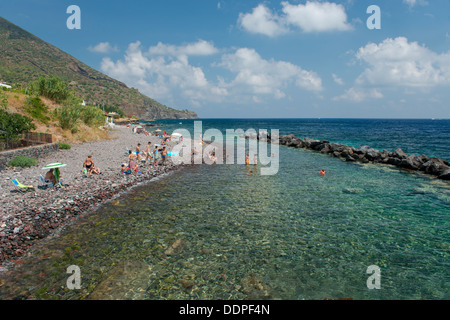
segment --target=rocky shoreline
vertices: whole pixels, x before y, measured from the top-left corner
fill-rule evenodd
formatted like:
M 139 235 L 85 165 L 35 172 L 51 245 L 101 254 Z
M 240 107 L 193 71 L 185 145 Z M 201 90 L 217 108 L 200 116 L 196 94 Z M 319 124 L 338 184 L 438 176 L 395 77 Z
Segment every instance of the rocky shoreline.
M 450 180 L 450 164 L 444 159 L 433 157 L 429 157 L 425 155 L 408 155 L 400 148 L 392 152 L 385 150 L 377 150 L 368 146 L 362 146 L 357 148 L 343 144 L 335 143 L 325 140 L 316 140 L 308 138 L 298 138 L 293 134 L 288 135 L 279 135 L 279 144 L 294 148 L 301 148 L 315 151 L 350 162 L 392 165 L 396 167 L 412 171 L 420 172 L 431 175 L 443 180 Z
M 339 143 L 333 143 L 327 140 L 317 140 L 309 138 L 299 138 L 292 134 L 287 135 L 279 135 L 278 144 L 293 148 L 300 148 L 318 152 L 350 162 L 361 163 L 369 163 L 389 165 L 414 172 L 420 172 L 437 177 L 442 180 L 450 180 L 450 165 L 447 160 L 435 157 L 429 157 L 425 155 L 413 155 L 406 154 L 403 150 L 399 148 L 392 152 L 385 150 L 381 151 L 367 146 L 361 146 L 357 148 Z M 263 132 L 258 134 L 246 134 L 244 138 L 271 142 L 271 136 Z
M 19 261 L 37 241 L 50 237 L 69 224 L 74 222 L 81 216 L 92 213 L 98 206 L 139 184 L 144 183 L 180 168 L 169 161 L 165 166 L 161 165 L 155 166 L 147 164 L 138 167 L 141 172 L 133 175 L 124 175 L 120 173 L 121 163 L 127 163 L 126 148 L 131 148 L 139 143 L 143 151 L 148 142 L 159 143 L 161 139 L 153 136 L 133 135 L 127 127 L 120 127 L 113 131 L 111 140 L 74 145 L 71 150 L 61 150 L 55 154 L 40 160 L 39 165 L 31 168 L 11 168 L 0 171 L 0 272 L 7 270 L 7 265 Z M 45 163 L 58 162 L 68 163 L 67 167 L 61 168 L 62 180 L 67 186 L 60 188 L 49 188 L 45 189 L 38 188 L 37 177 L 41 174 L 46 174 L 42 169 Z M 102 175 L 92 175 L 88 178 L 81 174 L 82 164 L 87 155 L 92 155 L 96 165 L 101 169 Z M 25 193 L 17 192 L 11 182 L 12 178 L 17 178 L 21 183 L 33 185 L 36 190 Z

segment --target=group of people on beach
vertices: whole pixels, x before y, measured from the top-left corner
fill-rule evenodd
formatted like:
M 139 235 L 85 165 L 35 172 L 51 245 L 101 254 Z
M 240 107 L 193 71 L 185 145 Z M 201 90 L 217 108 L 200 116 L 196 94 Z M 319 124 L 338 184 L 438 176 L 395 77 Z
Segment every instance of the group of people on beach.
M 167 163 L 168 152 L 165 146 L 155 144 L 152 148 L 152 143 L 148 142 L 147 146 L 145 151 L 141 149 L 141 145 L 142 144 L 138 143 L 134 152 L 131 150 L 128 151 L 128 165 L 125 163 L 122 164 L 121 171 L 122 174 L 129 174 L 140 173 L 139 168 L 139 164 L 142 164 L 142 162 L 146 162 L 156 167 L 161 163 L 162 165 L 166 165 Z

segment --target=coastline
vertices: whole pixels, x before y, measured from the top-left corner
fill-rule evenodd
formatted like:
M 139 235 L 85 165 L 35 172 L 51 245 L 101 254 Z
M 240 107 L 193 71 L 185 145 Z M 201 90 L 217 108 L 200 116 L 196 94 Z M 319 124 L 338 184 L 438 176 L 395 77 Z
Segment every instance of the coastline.
M 82 143 L 75 145 L 69 150 L 61 150 L 55 154 L 39 159 L 39 164 L 29 168 L 11 168 L 0 171 L 0 272 L 7 269 L 6 265 L 17 262 L 29 252 L 33 245 L 42 240 L 50 237 L 80 217 L 94 212 L 100 205 L 104 204 L 141 183 L 146 183 L 157 177 L 160 177 L 181 167 L 172 163 L 169 156 L 167 166 L 160 165 L 156 167 L 147 164 L 139 167 L 140 173 L 125 175 L 120 173 L 120 165 L 129 161 L 126 152 L 127 148 L 134 151 L 137 143 L 141 143 L 141 150 L 145 150 L 147 143 L 160 143 L 162 138 L 132 133 L 130 128 L 117 126 L 114 130 L 110 132 L 111 139 L 102 141 Z M 39 174 L 45 175 L 46 171 L 42 169 L 47 163 L 61 162 L 68 165 L 60 170 L 63 183 L 68 185 L 61 188 L 48 188 L 44 190 L 37 187 Z M 82 173 L 84 159 L 91 154 L 97 168 L 101 169 L 102 175 L 92 175 L 87 179 Z M 33 185 L 35 189 L 26 193 L 17 192 L 11 180 L 15 178 L 25 185 Z M 168 149 L 172 146 L 170 142 Z
M 422 154 L 417 156 L 413 154 L 409 155 L 399 148 L 392 152 L 385 150 L 381 151 L 367 146 L 361 146 L 357 148 L 339 143 L 333 143 L 327 140 L 317 140 L 305 137 L 301 138 L 297 137 L 293 134 L 279 136 L 278 144 L 293 148 L 305 149 L 322 153 L 341 159 L 347 162 L 364 163 L 362 164 L 370 163 L 386 165 L 390 165 L 411 172 L 420 172 L 437 178 L 441 180 L 450 180 L 450 163 L 445 159 L 434 157 L 429 157 Z M 250 139 L 256 139 L 271 142 L 270 137 L 250 135 L 246 135 L 245 138 Z

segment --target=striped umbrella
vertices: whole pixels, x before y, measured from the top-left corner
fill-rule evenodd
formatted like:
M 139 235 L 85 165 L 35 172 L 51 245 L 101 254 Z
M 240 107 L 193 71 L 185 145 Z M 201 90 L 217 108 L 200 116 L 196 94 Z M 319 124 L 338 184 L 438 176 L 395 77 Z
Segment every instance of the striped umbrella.
M 42 170 L 46 170 L 55 169 L 55 177 L 57 182 L 59 182 L 60 172 L 59 173 L 59 168 L 67 166 L 67 164 L 59 163 L 51 163 L 42 168 Z

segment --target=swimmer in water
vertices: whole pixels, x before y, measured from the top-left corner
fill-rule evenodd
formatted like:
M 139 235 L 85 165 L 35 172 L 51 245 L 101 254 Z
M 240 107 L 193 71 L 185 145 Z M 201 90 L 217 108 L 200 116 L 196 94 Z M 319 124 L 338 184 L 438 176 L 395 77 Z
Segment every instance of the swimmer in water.
M 324 176 L 325 175 L 325 171 L 323 170 L 320 171 L 321 176 Z

